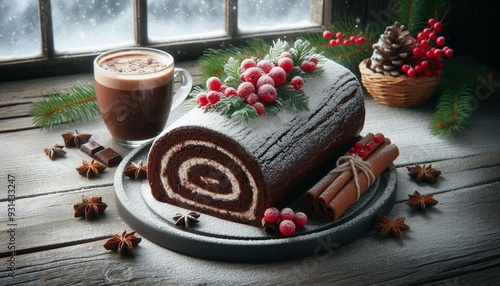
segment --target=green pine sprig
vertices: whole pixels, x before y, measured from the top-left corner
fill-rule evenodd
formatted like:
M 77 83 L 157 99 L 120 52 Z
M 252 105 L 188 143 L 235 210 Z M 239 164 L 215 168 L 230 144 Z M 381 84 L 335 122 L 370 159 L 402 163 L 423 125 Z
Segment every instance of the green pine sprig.
M 62 92 L 56 91 L 33 105 L 32 115 L 34 116 L 33 121 L 34 125 L 43 129 L 51 129 L 61 124 L 78 121 L 85 119 L 87 120 L 99 114 L 99 110 L 95 98 L 95 90 L 93 85 L 89 83 L 81 86 L 73 86 L 69 92 Z

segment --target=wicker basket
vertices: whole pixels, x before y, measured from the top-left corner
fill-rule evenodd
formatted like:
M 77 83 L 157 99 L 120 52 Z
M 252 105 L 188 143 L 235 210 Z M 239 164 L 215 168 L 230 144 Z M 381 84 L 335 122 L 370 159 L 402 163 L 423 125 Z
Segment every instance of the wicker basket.
M 370 59 L 365 59 L 359 65 L 362 83 L 370 95 L 378 102 L 384 105 L 395 107 L 414 107 L 426 103 L 438 85 L 441 78 L 441 76 L 409 78 L 405 76 L 393 77 L 374 72 L 368 67 L 371 63 Z

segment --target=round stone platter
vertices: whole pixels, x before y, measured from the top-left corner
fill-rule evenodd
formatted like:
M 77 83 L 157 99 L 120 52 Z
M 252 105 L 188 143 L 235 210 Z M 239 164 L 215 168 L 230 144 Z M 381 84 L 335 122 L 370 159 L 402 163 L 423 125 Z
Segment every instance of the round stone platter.
M 364 235 L 370 231 L 379 214 L 387 214 L 391 209 L 394 203 L 396 193 L 397 175 L 393 165 L 380 175 L 372 186 L 362 194 L 359 200 L 349 208 L 336 222 L 326 223 L 309 216 L 308 223 L 305 227 L 297 229 L 296 233 L 290 237 L 279 237 L 266 234 L 261 228 L 232 222 L 201 213 L 199 223 L 187 228 L 174 226 L 173 216 L 178 213 L 185 214 L 190 210 L 157 201 L 153 197 L 146 179 L 136 181 L 123 175 L 123 170 L 132 163 L 142 160 L 143 164 L 147 164 L 147 156 L 152 143 L 147 143 L 130 152 L 117 168 L 114 180 L 115 195 L 119 212 L 125 221 L 139 234 L 145 238 L 161 246 L 177 252 L 196 257 L 213 260 L 237 262 L 257 262 L 288 259 L 334 253 L 335 249 Z M 301 211 L 300 194 L 286 200 L 285 206 L 290 207 L 296 211 Z

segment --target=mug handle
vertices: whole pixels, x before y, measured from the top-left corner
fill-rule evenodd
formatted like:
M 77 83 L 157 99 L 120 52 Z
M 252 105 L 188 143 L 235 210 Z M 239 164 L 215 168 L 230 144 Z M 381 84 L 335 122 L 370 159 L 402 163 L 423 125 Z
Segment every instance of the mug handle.
M 181 84 L 174 94 L 172 102 L 171 110 L 172 110 L 179 106 L 187 97 L 189 95 L 192 88 L 193 80 L 192 82 L 192 77 L 189 72 L 181 68 L 174 68 L 174 78 L 178 76 L 179 74 L 181 77 Z

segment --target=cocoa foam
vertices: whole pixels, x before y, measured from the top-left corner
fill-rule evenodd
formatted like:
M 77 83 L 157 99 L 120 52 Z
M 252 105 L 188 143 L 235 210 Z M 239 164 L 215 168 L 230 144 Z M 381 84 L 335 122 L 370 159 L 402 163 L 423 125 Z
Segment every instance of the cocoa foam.
M 107 87 L 120 90 L 128 90 L 151 89 L 163 85 L 172 80 L 173 74 L 173 58 L 167 54 L 163 54 L 151 51 L 133 50 L 118 52 L 111 52 L 103 54 L 94 61 L 94 77 L 97 82 Z

